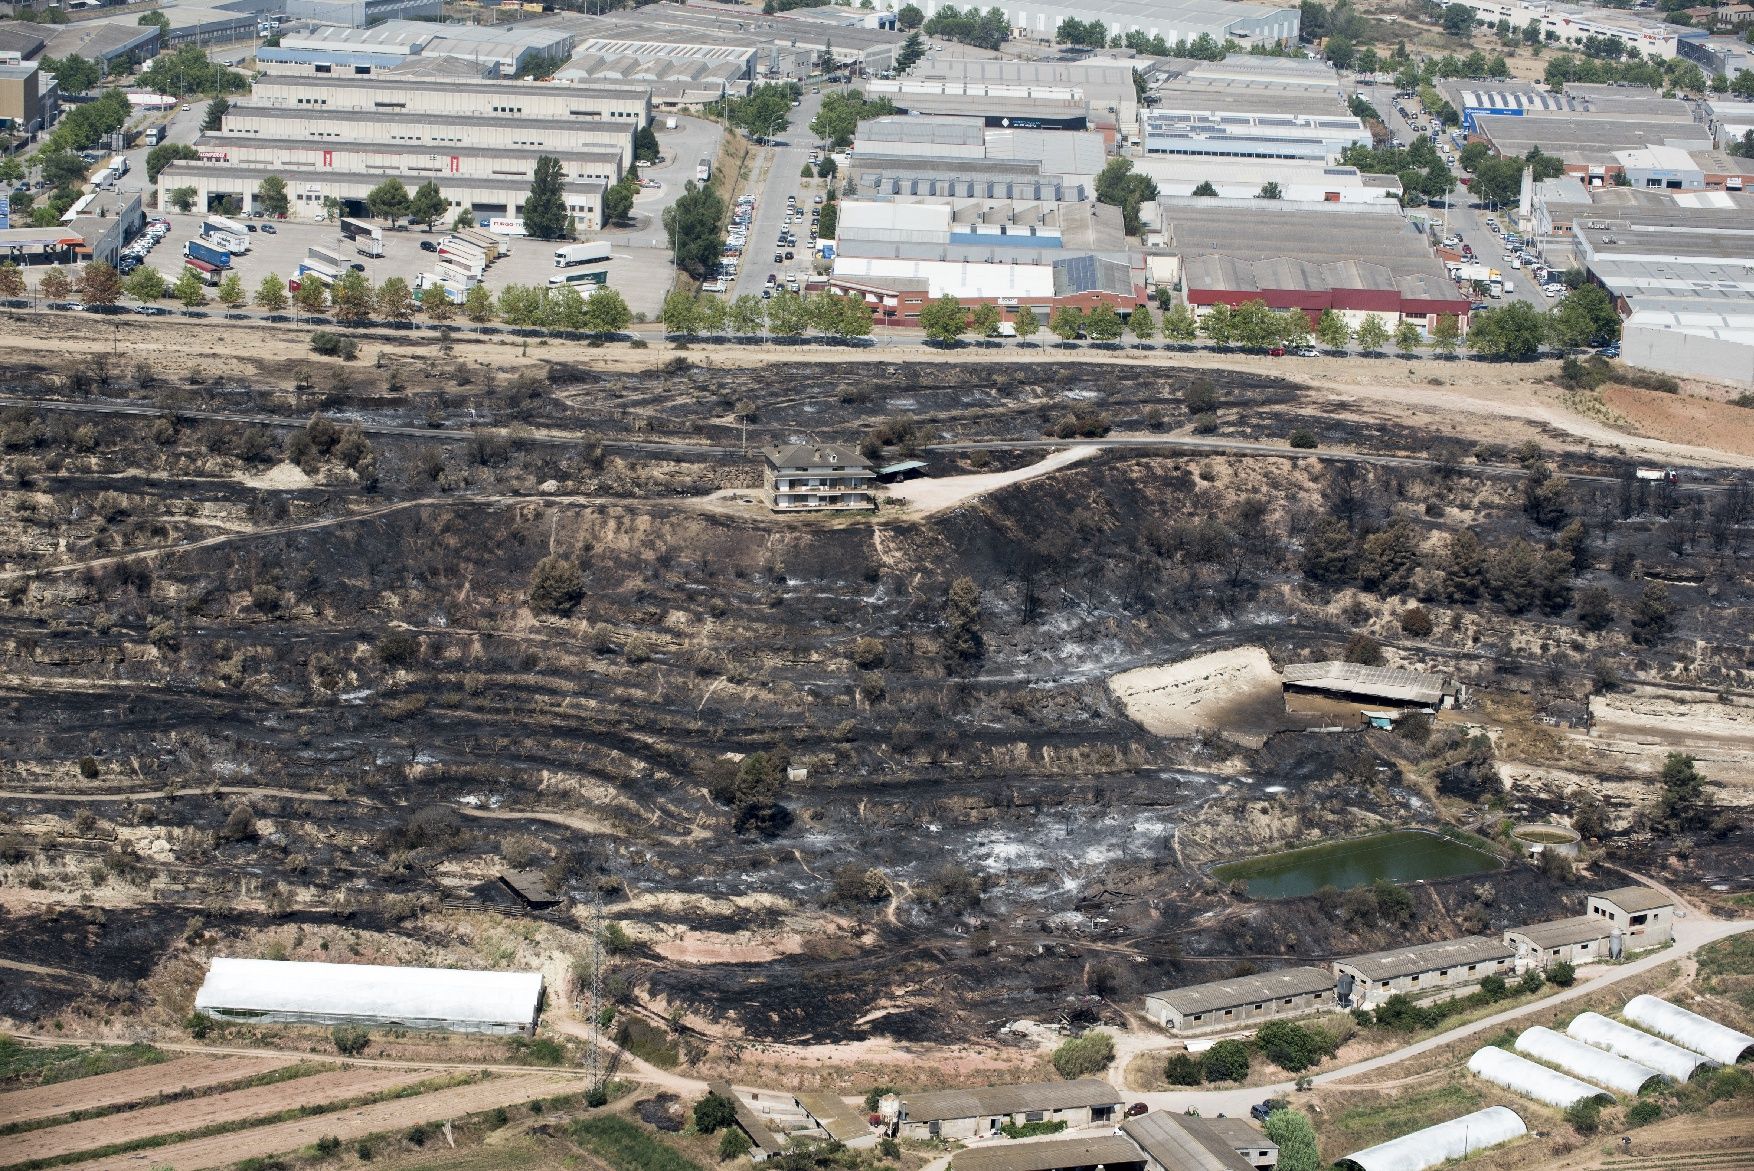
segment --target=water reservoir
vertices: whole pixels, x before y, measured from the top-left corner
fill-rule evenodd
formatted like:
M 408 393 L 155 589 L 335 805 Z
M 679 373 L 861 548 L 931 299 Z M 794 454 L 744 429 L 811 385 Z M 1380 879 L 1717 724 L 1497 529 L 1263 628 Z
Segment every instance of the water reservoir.
M 1326 885 L 1342 890 L 1383 879 L 1397 883 L 1460 876 L 1494 870 L 1501 865 L 1500 859 L 1485 849 L 1425 830 L 1398 830 L 1356 839 L 1333 842 L 1226 863 L 1213 869 L 1213 876 L 1223 882 L 1246 881 L 1248 896 L 1258 899 L 1282 899 L 1309 895 Z

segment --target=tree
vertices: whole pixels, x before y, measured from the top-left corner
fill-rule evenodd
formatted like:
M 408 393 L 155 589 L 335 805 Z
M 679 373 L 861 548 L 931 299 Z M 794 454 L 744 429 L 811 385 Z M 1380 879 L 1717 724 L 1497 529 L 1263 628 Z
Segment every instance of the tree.
M 656 163 L 660 156 L 661 150 L 657 136 L 652 126 L 649 124 L 636 131 L 634 157 L 636 162 L 642 164 Z
M 146 157 L 146 174 L 149 182 L 156 183 L 161 172 L 172 162 L 182 160 L 195 160 L 199 158 L 199 151 L 191 145 L 182 143 L 162 143 L 150 150 Z
M 1077 306 L 1061 305 L 1052 312 L 1048 325 L 1049 329 L 1065 344 L 1076 340 L 1082 332 L 1084 321 L 1084 314 Z
M 391 177 L 383 180 L 366 195 L 366 206 L 375 217 L 388 220 L 392 226 L 403 216 L 410 212 L 411 198 L 405 186 L 399 178 Z
M 747 1155 L 753 1148 L 752 1140 L 738 1127 L 733 1126 L 722 1129 L 717 1149 L 717 1155 L 720 1162 L 735 1160 Z
M 428 180 L 420 184 L 411 196 L 407 214 L 411 221 L 422 224 L 429 232 L 433 225 L 449 211 L 450 204 L 441 191 L 436 181 Z
M 1254 298 L 1235 308 L 1230 317 L 1230 328 L 1232 340 L 1245 349 L 1257 351 L 1268 349 L 1279 341 L 1282 318 L 1270 310 L 1263 299 Z
M 522 218 L 525 231 L 532 238 L 542 240 L 556 240 L 565 236 L 567 215 L 563 191 L 564 175 L 560 160 L 554 156 L 542 155 L 537 160 L 530 190 L 523 205 Z
M 760 297 L 750 294 L 746 294 L 736 298 L 728 308 L 727 321 L 734 333 L 746 336 L 766 333 L 766 310 L 764 301 Z
M 205 304 L 207 300 L 204 284 L 193 270 L 185 268 L 173 286 L 171 292 L 184 306 L 192 308 Z
M 255 205 L 258 210 L 270 216 L 282 217 L 288 214 L 290 202 L 285 181 L 278 176 L 271 175 L 263 178 L 259 184 L 255 198 Z
M 1325 1034 L 1292 1022 L 1271 1020 L 1257 1031 L 1255 1041 L 1262 1054 L 1281 1068 L 1291 1072 L 1300 1072 L 1320 1063 L 1332 1050 Z
M 757 140 L 769 139 L 783 132 L 788 127 L 792 100 L 791 91 L 789 85 L 771 83 L 756 86 L 747 97 L 730 100 L 727 104 L 727 121 L 731 126 L 741 129 Z
M 1184 344 L 1194 341 L 1198 332 L 1198 324 L 1191 310 L 1185 305 L 1177 304 L 1168 309 L 1164 314 L 1162 321 L 1162 331 L 1166 340 Z
M 639 189 L 636 181 L 630 175 L 605 190 L 603 208 L 603 219 L 605 224 L 615 224 L 625 222 L 630 215 Z
M 897 73 L 904 73 L 924 57 L 926 50 L 921 34 L 916 29 L 911 31 L 896 54 L 895 67 Z
M 719 231 L 724 211 L 723 202 L 713 189 L 688 181 L 683 194 L 663 214 L 663 225 L 668 233 L 677 267 L 697 280 L 704 280 L 709 272 L 717 266 L 723 249 L 723 239 Z
M 52 300 L 64 300 L 70 295 L 73 285 L 72 279 L 65 270 L 59 267 L 50 267 L 38 281 L 39 292 L 44 298 Z
M 381 318 L 394 322 L 409 321 L 414 315 L 417 306 L 411 290 L 405 278 L 393 276 L 385 280 L 377 290 L 375 298 L 376 310 Z
M 162 298 L 166 291 L 166 283 L 164 277 L 157 269 L 142 265 L 134 270 L 123 282 L 127 294 L 143 302 L 150 302 Z M 2 289 L 0 295 L 10 295 Z
M 84 266 L 80 274 L 79 285 L 81 301 L 89 305 L 114 305 L 121 297 L 123 290 L 122 278 L 111 265 L 101 261 L 92 261 Z
M 1234 1039 L 1219 1041 L 1206 1051 L 1202 1058 L 1202 1073 L 1207 1082 L 1241 1082 L 1247 1078 L 1250 1066 L 1250 1052 L 1246 1043 Z
M 1394 335 L 1396 349 L 1402 353 L 1410 353 L 1416 350 L 1422 343 L 1423 335 L 1418 325 L 1409 319 L 1403 318 L 1397 325 Z
M 1325 348 L 1334 351 L 1344 350 L 1350 343 L 1352 336 L 1351 329 L 1341 314 L 1332 309 L 1324 309 L 1318 319 L 1315 329 L 1315 336 Z
M 1550 337 L 1556 348 L 1569 349 L 1604 345 L 1620 337 L 1621 323 L 1608 292 L 1599 285 L 1585 284 L 1564 295 L 1550 318 Z
M 447 289 L 442 284 L 434 283 L 428 285 L 417 293 L 417 298 L 421 312 L 432 322 L 449 322 L 456 316 L 457 306 L 452 300 Z
M 1003 316 L 996 304 L 984 302 L 974 308 L 969 322 L 972 332 L 983 338 L 992 338 L 998 336 L 999 328 L 1003 321 Z
M 1576 974 L 1574 965 L 1567 961 L 1557 961 L 1548 966 L 1545 972 L 1545 979 L 1557 987 L 1564 988 L 1569 987 L 1575 983 Z
M 476 285 L 467 290 L 463 304 L 464 315 L 472 322 L 479 324 L 491 322 L 494 318 L 493 296 L 483 285 Z
M 1389 330 L 1381 317 L 1373 312 L 1365 316 L 1357 329 L 1357 340 L 1364 353 L 1379 353 L 1390 338 Z
M 217 96 L 209 103 L 204 114 L 201 129 L 203 133 L 214 133 L 221 129 L 224 118 L 230 107 L 229 101 L 224 96 Z
M 263 277 L 257 289 L 253 299 L 257 306 L 270 312 L 279 312 L 285 308 L 288 301 L 285 283 L 277 274 L 271 273 Z
M 562 616 L 570 614 L 587 593 L 585 579 L 577 566 L 561 557 L 550 555 L 539 561 L 532 572 L 526 596 L 527 603 L 532 612 Z
M 1105 301 L 1095 306 L 1085 315 L 1084 326 L 1087 335 L 1094 341 L 1112 343 L 1121 337 L 1125 328 L 1125 324 L 1116 312 L 1112 304 Z
M 1517 301 L 1499 308 L 1487 310 L 1473 316 L 1467 339 L 1468 346 L 1480 354 L 1516 361 L 1530 360 L 1538 355 L 1547 331 L 1545 318 L 1538 310 L 1525 302 Z
M 924 23 L 925 17 L 923 11 L 914 4 L 910 3 L 902 6 L 897 12 L 897 27 L 904 31 L 916 30 Z
M 182 213 L 192 212 L 197 196 L 197 189 L 191 186 L 179 186 L 171 189 L 168 193 L 169 200 L 175 210 Z
M 1026 307 L 1020 307 L 1015 314 L 1013 324 L 1017 336 L 1020 342 L 1026 342 L 1040 330 L 1040 321 L 1034 311 Z
M 1081 1036 L 1064 1041 L 1053 1053 L 1051 1059 L 1056 1070 L 1063 1079 L 1072 1080 L 1092 1076 L 1108 1068 L 1115 1058 L 1114 1038 L 1106 1032 L 1090 1031 Z
M 943 344 L 955 344 L 969 328 L 967 311 L 955 297 L 946 294 L 931 301 L 921 308 L 919 319 L 920 326 L 929 340 Z
M 1307 1115 L 1299 1110 L 1284 1106 L 1271 1110 L 1264 1124 L 1267 1135 L 1279 1147 L 1277 1171 L 1319 1171 L 1323 1164 L 1320 1158 L 1315 1131 Z
M 597 286 L 585 301 L 586 326 L 589 331 L 600 335 L 621 332 L 631 323 L 631 312 L 621 294 L 608 286 Z
M 1095 186 L 1097 201 L 1103 204 L 1120 207 L 1122 214 L 1124 232 L 1129 235 L 1140 235 L 1143 226 L 1139 214 L 1141 204 L 1154 200 L 1159 196 L 1156 184 L 1150 177 L 1135 171 L 1132 160 L 1121 156 L 1109 161 L 1097 176 Z
M 1229 305 L 1222 302 L 1210 305 L 1198 321 L 1200 331 L 1219 348 L 1229 347 L 1236 339 L 1236 319 L 1235 310 Z
M 1263 185 L 1257 194 L 1256 198 L 1267 200 L 1282 200 L 1282 190 L 1278 182 L 1270 181 Z
M 312 315 L 322 312 L 328 304 L 329 290 L 323 282 L 311 276 L 307 276 L 299 282 L 299 286 L 293 295 L 293 300 L 301 311 Z
M 375 298 L 371 284 L 364 275 L 356 271 L 347 270 L 335 281 L 330 291 L 336 320 L 349 324 L 362 322 L 368 319 L 373 311 Z
M 972 667 L 984 656 L 984 639 L 979 589 L 971 578 L 964 576 L 953 580 L 946 599 L 943 650 L 947 666 L 953 669 Z
M 1213 184 L 1208 180 L 1203 180 L 1190 192 L 1192 197 L 1218 198 L 1218 192 Z
M 1150 342 L 1156 335 L 1157 331 L 1152 312 L 1147 305 L 1138 305 L 1127 318 L 1127 326 L 1133 337 L 1142 345 Z
M 1439 316 L 1432 332 L 1432 343 L 1434 348 L 1445 357 L 1453 357 L 1461 342 L 1460 324 L 1458 316 L 1450 313 Z
M 1705 778 L 1698 772 L 1694 757 L 1680 752 L 1670 752 L 1666 758 L 1660 775 L 1661 787 L 1655 816 L 1659 822 L 1676 830 L 1688 830 L 1702 828 L 1710 823 L 1713 811 L 1711 799 L 1705 788 Z
M 216 292 L 217 299 L 227 307 L 234 308 L 242 306 L 247 301 L 247 296 L 243 288 L 240 276 L 233 270 L 223 278 Z
M 1200 1063 L 1188 1053 L 1172 1053 L 1167 1060 L 1165 1068 L 1165 1079 L 1172 1086 L 1196 1086 L 1202 1084 L 1203 1076 Z
M 695 298 L 687 292 L 676 290 L 668 294 L 663 303 L 659 318 L 670 332 L 690 339 L 699 332 L 701 315 Z

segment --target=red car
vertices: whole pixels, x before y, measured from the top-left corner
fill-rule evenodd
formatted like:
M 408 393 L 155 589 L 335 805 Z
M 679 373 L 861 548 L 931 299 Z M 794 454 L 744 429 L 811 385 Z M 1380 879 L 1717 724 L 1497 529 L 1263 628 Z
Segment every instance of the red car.
M 1273 346 L 1268 352 L 1270 356 L 1278 357 L 1286 355 L 1286 349 L 1282 346 Z

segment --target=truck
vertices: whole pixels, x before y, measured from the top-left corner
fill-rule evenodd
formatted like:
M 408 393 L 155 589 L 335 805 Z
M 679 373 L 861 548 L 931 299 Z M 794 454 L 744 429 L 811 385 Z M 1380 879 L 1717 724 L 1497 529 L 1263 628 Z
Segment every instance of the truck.
M 609 260 L 611 256 L 611 244 L 606 241 L 574 243 L 557 248 L 554 254 L 554 263 L 556 268 L 563 268 Z
M 419 273 L 415 279 L 415 291 L 420 292 L 433 287 L 441 288 L 447 300 L 458 305 L 466 300 L 467 288 L 446 279 L 441 273 Z
M 696 182 L 704 183 L 710 180 L 712 171 L 712 160 L 707 157 L 701 157 L 697 164 Z
M 442 259 L 434 265 L 433 273 L 440 279 L 466 289 L 471 288 L 480 283 L 481 275 L 472 269 L 454 264 L 444 259 Z
M 1640 467 L 1636 469 L 1635 475 L 1638 480 L 1674 484 L 1678 483 L 1678 472 L 1672 468 Z
M 109 168 L 118 178 L 129 173 L 130 167 L 125 155 L 117 154 L 110 161 Z
M 308 246 L 307 252 L 306 263 L 312 263 L 339 272 L 347 269 L 347 263 L 338 251 L 318 245 Z
M 375 258 L 383 257 L 384 253 L 381 229 L 356 219 L 342 218 L 339 222 L 339 230 L 343 239 L 353 243 L 360 255 Z
M 218 269 L 228 269 L 231 264 L 231 253 L 199 241 L 191 240 L 185 246 L 185 257 L 192 260 L 199 260 Z
M 161 125 L 156 125 L 147 128 L 143 133 L 143 144 L 149 146 L 156 146 L 163 142 L 166 131 L 165 127 Z
M 339 270 L 314 260 L 308 259 L 301 263 L 289 285 L 289 289 L 296 292 L 302 282 L 308 279 L 317 281 L 325 286 L 331 286 L 339 277 Z
M 245 253 L 250 249 L 247 236 L 239 236 L 213 228 L 209 225 L 202 225 L 201 238 L 208 246 L 223 250 L 234 255 Z
M 1454 279 L 1463 282 L 1477 281 L 1488 285 L 1493 281 L 1502 281 L 1502 275 L 1499 270 L 1483 264 L 1472 263 L 1448 262 L 1446 266 Z
M 210 286 L 219 285 L 221 278 L 218 266 L 194 257 L 187 257 L 185 261 L 185 269 L 196 274 L 203 284 Z
M 438 246 L 438 255 L 462 261 L 471 266 L 475 266 L 484 271 L 488 262 L 487 254 L 477 246 L 467 241 L 453 237 L 442 239 Z
M 497 237 L 521 237 L 527 235 L 527 231 L 521 219 L 509 218 L 493 218 L 488 222 L 487 231 Z M 503 251 L 509 252 L 509 241 Z
M 510 242 L 502 237 L 480 229 L 461 228 L 452 233 L 452 237 L 472 245 L 481 250 L 487 263 L 491 263 L 504 255 L 510 255 Z
M 247 237 L 248 229 L 243 223 L 222 216 L 209 214 L 204 222 L 207 225 L 211 225 L 220 231 L 239 236 Z

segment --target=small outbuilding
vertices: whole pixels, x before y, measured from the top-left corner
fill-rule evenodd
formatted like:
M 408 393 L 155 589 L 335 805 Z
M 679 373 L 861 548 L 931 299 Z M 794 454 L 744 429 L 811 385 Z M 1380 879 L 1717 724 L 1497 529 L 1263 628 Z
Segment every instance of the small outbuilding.
M 1399 993 L 1419 1000 L 1458 995 L 1478 985 L 1484 977 L 1512 975 L 1516 950 L 1502 940 L 1470 935 L 1457 939 L 1416 945 L 1335 961 L 1340 1006 L 1350 1008 L 1373 1008 Z
M 772 1133 L 758 1115 L 727 1081 L 719 1080 L 708 1082 L 708 1092 L 730 1102 L 734 1108 L 737 1127 L 745 1133 L 752 1145 L 751 1155 L 752 1161 L 761 1162 L 778 1153 L 784 1142 Z
M 531 910 L 545 910 L 558 906 L 563 897 L 553 890 L 546 875 L 539 871 L 529 870 L 506 870 L 499 875 L 499 883 L 524 907 Z
M 1461 699 L 1461 689 L 1454 681 L 1442 675 L 1337 661 L 1287 664 L 1281 672 L 1287 711 L 1299 715 L 1345 716 L 1389 725 L 1404 712 L 1452 707 Z
M 1568 1036 L 1655 1070 L 1677 1082 L 1687 1081 L 1701 1067 L 1710 1067 L 1718 1064 L 1706 1056 L 1593 1012 L 1585 1012 L 1572 1019 L 1566 1030 Z
M 1134 1143 L 1121 1135 L 1104 1134 L 1092 1136 L 992 1145 L 960 1151 L 951 1158 L 950 1171 L 1144 1171 L 1144 1157 Z
M 1534 1026 L 1524 1031 L 1514 1043 L 1518 1052 L 1559 1069 L 1591 1084 L 1605 1088 L 1619 1094 L 1636 1095 L 1652 1082 L 1662 1080 L 1665 1076 L 1656 1070 L 1590 1045 L 1543 1026 Z
M 899 1137 L 923 1139 L 943 1138 L 964 1140 L 1001 1133 L 1003 1126 L 1043 1122 L 1065 1122 L 1069 1128 L 1113 1121 L 1120 1117 L 1123 1104 L 1121 1094 L 1110 1084 L 1095 1078 L 1071 1081 L 1018 1084 L 926 1092 L 899 1096 L 895 1106 L 895 1126 Z
M 1517 952 L 1517 966 L 1520 970 L 1541 969 L 1562 962 L 1580 965 L 1610 958 L 1611 945 L 1618 929 L 1601 917 L 1586 914 L 1547 922 L 1506 929 L 1502 938 Z
M 796 1093 L 793 1101 L 814 1125 L 835 1140 L 846 1143 L 872 1135 L 872 1130 L 868 1118 L 851 1107 L 837 1095 L 828 1092 Z
M 1586 913 L 1600 918 L 1622 930 L 1625 950 L 1638 951 L 1665 945 L 1672 939 L 1675 907 L 1673 898 L 1648 886 L 1634 885 L 1589 895 Z
M 1335 1164 L 1346 1171 L 1423 1171 L 1527 1135 L 1526 1126 L 1515 1112 L 1503 1106 L 1493 1106 L 1415 1132 L 1342 1158 Z
M 1238 1119 L 1208 1119 L 1166 1111 L 1155 1111 L 1123 1121 L 1120 1132 L 1135 1143 L 1146 1158 L 1146 1171 L 1252 1171 L 1277 1164 L 1279 1148 L 1263 1134 Z
M 1655 996 L 1638 995 L 1628 1002 L 1622 1012 L 1626 1019 L 1647 1030 L 1725 1065 L 1734 1064 L 1754 1055 L 1754 1037 Z
M 1327 969 L 1299 966 L 1152 993 L 1145 997 L 1146 1017 L 1173 1033 L 1187 1035 L 1252 1027 L 1271 1020 L 1311 1014 L 1336 1007 L 1335 978 Z
M 540 972 L 501 972 L 215 957 L 195 1000 L 196 1011 L 222 1020 L 319 1025 L 353 1025 L 500 1034 L 533 1033 L 541 1004 L 544 983 Z
M 1613 1095 L 1595 1086 L 1503 1049 L 1489 1046 L 1476 1051 L 1466 1063 L 1469 1071 L 1479 1077 L 1518 1094 L 1560 1109 L 1566 1109 L 1579 1102 L 1594 1099 L 1612 1102 Z

